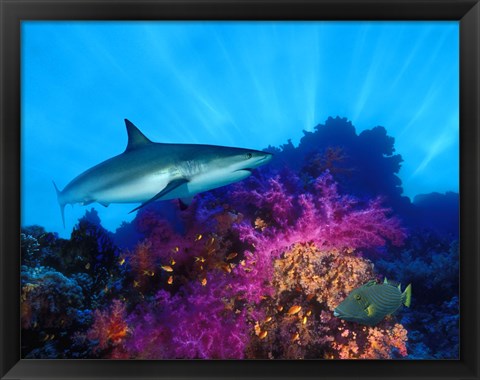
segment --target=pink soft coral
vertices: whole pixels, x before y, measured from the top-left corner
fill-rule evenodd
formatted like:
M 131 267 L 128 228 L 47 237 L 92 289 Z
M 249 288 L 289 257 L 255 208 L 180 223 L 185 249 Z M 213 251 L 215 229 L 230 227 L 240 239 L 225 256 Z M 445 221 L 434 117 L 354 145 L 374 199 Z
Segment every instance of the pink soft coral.
M 243 358 L 245 347 L 249 339 L 249 329 L 246 318 L 246 311 L 236 308 L 237 300 L 229 297 L 228 283 L 224 279 L 226 275 L 218 274 L 209 277 L 204 286 L 200 280 L 188 286 L 188 293 L 172 296 L 164 291 L 158 292 L 154 303 L 150 305 L 142 305 L 128 318 L 132 328 L 132 335 L 126 345 L 133 357 L 146 359 L 197 358 L 221 359 L 234 358 Z

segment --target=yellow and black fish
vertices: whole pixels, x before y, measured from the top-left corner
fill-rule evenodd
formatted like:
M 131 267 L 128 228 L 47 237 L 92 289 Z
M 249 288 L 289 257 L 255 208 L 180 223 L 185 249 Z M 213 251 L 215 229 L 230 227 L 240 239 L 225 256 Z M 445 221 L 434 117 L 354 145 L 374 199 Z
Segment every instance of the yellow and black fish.
M 385 316 L 392 314 L 400 308 L 402 304 L 410 308 L 411 300 L 411 285 L 410 283 L 402 293 L 400 284 L 397 286 L 385 279 L 383 283 L 379 285 L 374 279 L 352 291 L 346 298 L 334 311 L 334 316 L 338 317 L 347 321 L 351 321 L 370 326 L 374 326 L 380 322 Z

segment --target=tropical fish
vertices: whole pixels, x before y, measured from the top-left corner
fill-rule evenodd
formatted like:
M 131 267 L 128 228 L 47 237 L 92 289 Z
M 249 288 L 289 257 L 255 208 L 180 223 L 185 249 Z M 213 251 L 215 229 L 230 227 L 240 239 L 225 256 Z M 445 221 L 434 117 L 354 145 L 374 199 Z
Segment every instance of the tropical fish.
M 189 204 L 194 195 L 242 180 L 250 176 L 253 169 L 265 164 L 271 160 L 272 154 L 266 152 L 248 149 L 210 145 L 153 143 L 133 124 L 125 118 L 128 139 L 128 143 L 124 152 L 85 171 L 75 178 L 60 192 L 54 182 L 63 223 L 65 226 L 64 211 L 65 205 L 79 203 L 86 205 L 96 202 L 106 207 L 111 203 L 142 203 L 130 212 L 133 212 L 156 200 L 166 200 L 179 198 L 184 204 Z
M 402 293 L 400 284 L 397 285 L 392 282 L 388 282 L 386 278 L 383 283 L 379 285 L 374 279 L 352 291 L 346 298 L 334 311 L 334 316 L 338 317 L 347 321 L 351 321 L 370 326 L 374 326 L 380 322 L 385 316 L 390 315 L 397 311 L 403 303 L 406 307 L 410 307 L 411 301 L 411 285 L 410 283 Z
M 230 253 L 230 254 L 226 256 L 226 260 L 231 260 L 235 258 L 238 254 L 235 252 L 234 252 Z
M 298 305 L 296 305 L 292 306 L 288 311 L 287 314 L 292 315 L 293 315 L 299 312 L 302 308 L 302 307 Z

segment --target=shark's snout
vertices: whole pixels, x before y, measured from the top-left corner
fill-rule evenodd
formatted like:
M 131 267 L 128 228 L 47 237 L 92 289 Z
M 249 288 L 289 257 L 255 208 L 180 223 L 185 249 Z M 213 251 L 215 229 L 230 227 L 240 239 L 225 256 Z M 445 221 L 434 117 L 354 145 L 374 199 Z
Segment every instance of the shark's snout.
M 252 169 L 262 165 L 264 165 L 270 161 L 272 159 L 273 155 L 273 154 L 267 152 L 263 152 L 261 151 L 256 154 L 255 161 L 249 168 Z
M 270 153 L 266 153 L 262 159 L 262 162 L 265 163 L 269 162 L 273 157 L 273 154 Z

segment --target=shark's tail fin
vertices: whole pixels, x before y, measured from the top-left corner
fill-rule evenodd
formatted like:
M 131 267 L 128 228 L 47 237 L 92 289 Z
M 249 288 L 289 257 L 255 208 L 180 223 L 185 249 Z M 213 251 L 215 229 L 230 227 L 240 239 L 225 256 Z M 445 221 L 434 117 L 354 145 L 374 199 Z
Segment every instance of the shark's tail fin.
M 53 180 L 52 181 L 57 194 L 57 198 L 60 208 L 62 219 L 64 229 L 65 227 L 65 222 L 64 211 L 66 203 L 60 201 L 61 192 L 58 188 Z

